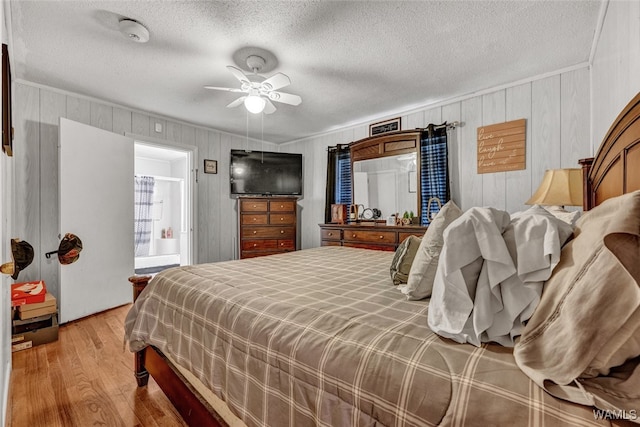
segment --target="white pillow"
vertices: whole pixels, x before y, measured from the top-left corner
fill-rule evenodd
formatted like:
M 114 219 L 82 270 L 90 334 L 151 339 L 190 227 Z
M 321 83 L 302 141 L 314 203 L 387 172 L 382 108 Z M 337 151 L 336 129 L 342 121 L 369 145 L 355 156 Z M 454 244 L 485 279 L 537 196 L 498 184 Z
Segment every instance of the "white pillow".
M 448 201 L 440 210 L 429 226 L 423 238 L 411 267 L 406 285 L 398 287 L 410 300 L 419 300 L 430 296 L 432 291 L 434 280 L 439 258 L 443 245 L 443 232 L 449 225 L 452 222 L 462 215 L 462 210 L 452 201 Z

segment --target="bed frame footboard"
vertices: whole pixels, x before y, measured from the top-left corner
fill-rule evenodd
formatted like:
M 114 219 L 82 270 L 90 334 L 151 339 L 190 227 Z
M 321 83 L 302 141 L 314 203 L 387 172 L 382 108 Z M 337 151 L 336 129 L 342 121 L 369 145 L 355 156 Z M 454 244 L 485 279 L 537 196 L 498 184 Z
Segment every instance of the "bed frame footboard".
M 146 348 L 135 353 L 135 369 L 134 373 L 138 386 L 141 387 L 148 385 L 149 373 L 145 366 L 145 362 Z M 144 275 L 146 276 L 133 276 L 128 279 L 132 284 L 133 288 L 133 301 L 135 301 L 148 284 L 152 277 L 152 276 Z
M 153 347 L 149 346 L 135 353 L 135 377 L 139 387 L 147 386 L 150 374 L 160 388 L 169 399 L 189 426 L 208 427 L 229 427 L 223 419 L 195 389 L 186 380 L 180 373 L 161 352 Z M 128 279 L 133 284 L 133 296 L 134 302 L 151 280 L 152 276 L 133 276 Z

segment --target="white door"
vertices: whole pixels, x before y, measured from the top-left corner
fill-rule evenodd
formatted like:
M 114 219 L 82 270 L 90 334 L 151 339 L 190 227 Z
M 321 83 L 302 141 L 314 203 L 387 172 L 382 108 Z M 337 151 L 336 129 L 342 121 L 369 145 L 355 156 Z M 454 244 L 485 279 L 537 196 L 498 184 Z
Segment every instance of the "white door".
M 59 126 L 60 156 L 59 186 L 60 202 L 60 232 L 62 237 L 65 233 L 74 233 L 82 240 L 83 249 L 78 260 L 72 264 L 60 266 L 60 324 L 133 301 L 131 287 L 127 279 L 134 273 L 134 146 L 133 139 L 62 118 Z

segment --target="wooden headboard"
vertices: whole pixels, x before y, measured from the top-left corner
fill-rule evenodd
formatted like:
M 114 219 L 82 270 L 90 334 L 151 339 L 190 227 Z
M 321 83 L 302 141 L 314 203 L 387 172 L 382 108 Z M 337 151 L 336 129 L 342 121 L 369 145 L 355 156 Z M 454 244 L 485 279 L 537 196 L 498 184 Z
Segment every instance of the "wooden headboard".
M 640 189 L 640 93 L 638 93 L 622 111 L 610 128 L 595 158 L 579 160 L 583 167 L 584 195 L 583 207 L 585 211 L 590 209 L 607 199 Z

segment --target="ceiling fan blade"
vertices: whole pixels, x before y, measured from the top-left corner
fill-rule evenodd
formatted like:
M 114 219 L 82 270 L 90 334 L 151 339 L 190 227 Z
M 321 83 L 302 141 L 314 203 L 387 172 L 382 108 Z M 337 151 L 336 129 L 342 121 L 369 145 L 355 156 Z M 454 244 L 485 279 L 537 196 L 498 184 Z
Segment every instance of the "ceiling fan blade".
M 263 111 L 264 114 L 271 114 L 275 112 L 276 110 L 276 108 L 272 102 L 271 102 L 267 99 L 265 99 L 266 102 L 265 107 Z
M 283 87 L 287 86 L 291 84 L 290 78 L 286 75 L 282 73 L 277 73 L 262 82 L 262 86 L 267 90 L 276 90 Z
M 241 93 L 244 92 L 244 91 L 238 88 L 232 88 L 220 87 L 208 86 L 204 86 L 205 89 L 218 90 L 224 91 Z
M 246 97 L 247 96 L 243 96 L 233 101 L 225 107 L 229 108 L 233 108 L 238 106 L 242 104 L 244 101 Z
M 285 93 L 275 91 L 269 92 L 269 99 L 273 101 L 284 103 L 296 106 L 300 104 L 302 101 L 301 97 L 297 95 Z
M 244 72 L 240 69 L 236 67 L 232 66 L 226 66 L 229 70 L 240 82 L 245 83 L 250 83 L 250 81 Z

